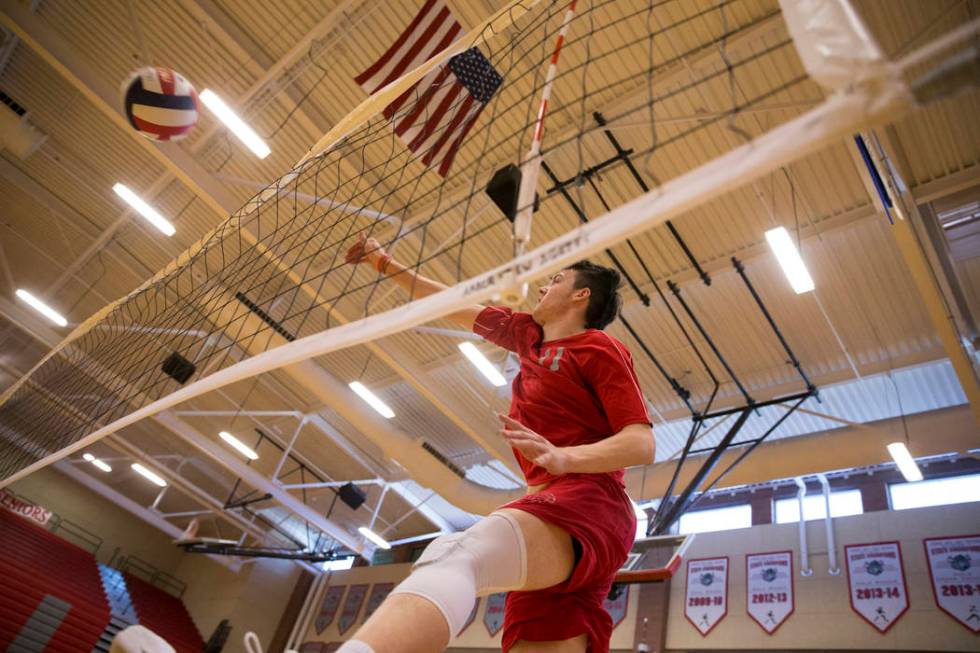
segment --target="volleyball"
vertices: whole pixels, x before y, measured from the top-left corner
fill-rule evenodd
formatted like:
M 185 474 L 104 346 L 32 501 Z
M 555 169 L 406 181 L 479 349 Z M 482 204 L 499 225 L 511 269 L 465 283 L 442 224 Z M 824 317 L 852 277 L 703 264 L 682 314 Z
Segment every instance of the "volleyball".
M 147 138 L 158 141 L 170 141 L 182 139 L 193 129 L 198 119 L 198 97 L 193 85 L 184 77 L 171 69 L 163 67 L 145 67 L 135 71 L 126 81 L 123 92 L 126 117 L 134 129 Z

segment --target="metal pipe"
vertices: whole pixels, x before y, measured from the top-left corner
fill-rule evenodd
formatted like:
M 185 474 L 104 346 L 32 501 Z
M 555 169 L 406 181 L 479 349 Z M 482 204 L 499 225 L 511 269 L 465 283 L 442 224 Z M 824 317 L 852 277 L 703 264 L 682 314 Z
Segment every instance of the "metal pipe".
M 668 280 L 667 285 L 690 319 L 710 348 L 719 362 L 720 362 L 745 399 L 749 406 L 753 406 L 755 403 L 713 341 L 708 334 L 687 303 L 681 295 L 680 287 L 675 283 Z
M 593 117 L 598 125 L 605 127 L 604 133 L 643 192 L 649 192 L 649 188 L 635 167 L 630 157 L 632 150 L 625 150 L 615 137 L 602 114 L 598 111 L 593 113 Z M 673 237 L 706 286 L 711 286 L 711 279 L 703 269 L 671 221 L 667 220 L 665 224 Z
M 832 576 L 836 576 L 840 574 L 841 570 L 837 562 L 835 543 L 835 537 L 833 527 L 833 519 L 831 514 L 830 497 L 830 487 L 828 479 L 824 474 L 821 473 L 816 475 L 822 487 L 825 510 L 825 527 L 828 555 L 828 573 Z
M 790 360 L 791 365 L 795 368 L 806 385 L 808 390 L 815 390 L 815 387 L 804 371 L 800 362 L 784 337 L 781 331 L 746 274 L 744 266 L 740 260 L 733 256 L 731 260 L 737 272 L 746 286 L 769 325 L 779 341 Z
M 745 408 L 719 443 L 717 447 L 707 458 L 675 502 L 670 507 L 662 519 L 658 519 L 655 532 L 662 535 L 670 525 L 680 517 L 692 500 L 694 493 L 712 470 L 723 453 L 744 425 L 751 412 L 750 408 Z
M 799 529 L 801 568 L 800 572 L 803 577 L 812 577 L 813 571 L 809 564 L 809 554 L 807 544 L 806 529 L 804 509 L 804 498 L 806 494 L 806 486 L 801 477 L 795 477 L 794 480 L 798 488 L 797 495 L 799 510 Z
M 282 452 L 271 478 L 273 482 L 277 481 L 282 468 L 294 447 L 296 441 L 302 430 L 306 424 L 308 418 L 305 414 L 300 420 L 295 429 L 286 447 Z

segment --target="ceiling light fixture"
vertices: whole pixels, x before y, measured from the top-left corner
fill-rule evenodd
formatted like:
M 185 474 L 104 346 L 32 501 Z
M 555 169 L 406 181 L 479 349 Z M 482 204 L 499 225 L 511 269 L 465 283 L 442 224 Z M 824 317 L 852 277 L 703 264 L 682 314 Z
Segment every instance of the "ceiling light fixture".
M 23 289 L 17 289 L 15 293 L 18 298 L 25 302 L 52 322 L 62 327 L 67 326 L 67 319 L 61 315 L 28 291 Z
M 506 385 L 506 380 L 503 376 L 497 369 L 473 343 L 469 342 L 461 342 L 457 346 L 469 360 L 494 386 L 499 387 Z
M 766 240 L 776 257 L 794 291 L 798 294 L 812 291 L 815 285 L 799 252 L 788 232 L 783 226 L 765 232 Z
M 357 531 L 366 538 L 382 549 L 391 549 L 391 544 L 368 528 L 366 527 L 359 527 Z
M 241 141 L 257 156 L 261 159 L 265 158 L 272 152 L 263 139 L 238 116 L 219 96 L 209 89 L 205 89 L 199 96 L 201 100 L 231 131 Z
M 87 453 L 83 454 L 83 459 L 96 467 L 102 471 L 107 473 L 112 471 L 112 469 L 109 465 L 93 456 L 92 454 Z
M 912 457 L 905 444 L 901 442 L 895 442 L 887 445 L 887 449 L 906 481 L 910 482 L 914 482 L 923 480 L 923 476 L 913 457 Z
M 348 384 L 350 388 L 376 411 L 384 417 L 388 419 L 394 417 L 394 413 L 392 409 L 359 381 L 355 381 Z
M 218 434 L 222 439 L 242 454 L 251 460 L 255 460 L 258 458 L 258 454 L 252 449 L 243 443 L 233 435 L 227 432 L 223 431 Z
M 132 469 L 159 487 L 166 487 L 167 485 L 166 481 L 158 475 L 145 467 L 139 463 L 133 463 L 131 466 Z
M 169 237 L 174 235 L 176 231 L 175 227 L 154 208 L 140 197 L 126 185 L 117 182 L 113 186 L 113 191 L 136 211 L 161 232 Z

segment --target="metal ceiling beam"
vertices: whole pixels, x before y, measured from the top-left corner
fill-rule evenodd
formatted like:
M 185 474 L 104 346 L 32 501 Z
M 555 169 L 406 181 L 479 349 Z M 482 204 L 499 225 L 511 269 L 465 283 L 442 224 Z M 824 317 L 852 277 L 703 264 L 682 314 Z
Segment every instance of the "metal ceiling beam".
M 53 467 L 76 482 L 106 499 L 146 523 L 161 531 L 166 535 L 174 539 L 179 539 L 183 531 L 166 520 L 162 515 L 139 504 L 88 474 L 78 469 L 67 460 L 60 460 Z M 208 555 L 210 559 L 235 573 L 239 571 L 241 565 L 228 557 Z
M 955 451 L 965 452 L 976 447 L 976 427 L 968 405 L 909 415 L 905 417 L 873 422 L 874 431 L 855 427 L 848 427 L 802 436 L 775 440 L 757 449 L 726 476 L 717 489 L 771 481 L 775 473 L 784 478 L 892 462 L 885 445 L 897 440 L 904 440 L 908 433 L 910 449 L 916 457 L 938 455 Z M 668 461 L 645 468 L 633 468 L 627 471 L 626 484 L 631 496 L 638 500 L 662 496 L 674 470 L 674 461 Z M 724 454 L 718 462 L 718 469 L 724 469 L 742 452 L 737 448 Z M 678 483 L 686 483 L 693 476 L 695 464 L 682 469 Z
M 246 484 L 255 489 L 268 494 L 284 507 L 340 543 L 358 553 L 363 552 L 365 548 L 362 540 L 333 522 L 283 489 L 280 484 L 272 482 L 253 468 L 230 456 L 228 452 L 196 430 L 189 424 L 167 410 L 155 416 L 155 421 L 166 427 L 207 456 L 239 477 Z

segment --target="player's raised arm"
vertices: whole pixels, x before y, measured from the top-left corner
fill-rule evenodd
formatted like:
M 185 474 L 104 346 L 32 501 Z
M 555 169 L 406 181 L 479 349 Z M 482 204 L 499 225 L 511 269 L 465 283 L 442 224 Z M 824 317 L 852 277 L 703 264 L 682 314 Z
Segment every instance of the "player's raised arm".
M 348 250 L 345 256 L 346 263 L 355 264 L 365 262 L 369 263 L 381 274 L 390 278 L 410 293 L 413 299 L 425 297 L 447 289 L 449 286 L 419 274 L 414 270 L 398 262 L 382 246 L 376 239 L 360 235 L 355 243 Z M 485 307 L 479 304 L 475 304 L 445 316 L 448 319 L 468 330 L 472 330 L 477 317 Z

